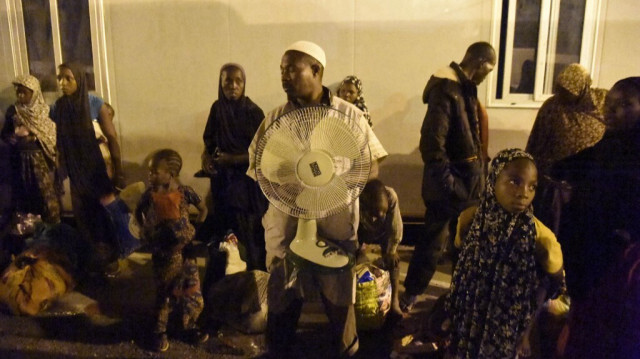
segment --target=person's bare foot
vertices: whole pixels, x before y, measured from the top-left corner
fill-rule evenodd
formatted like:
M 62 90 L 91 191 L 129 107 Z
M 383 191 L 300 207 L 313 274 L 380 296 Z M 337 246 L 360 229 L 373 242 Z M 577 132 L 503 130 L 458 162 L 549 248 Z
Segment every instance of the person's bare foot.
M 401 309 L 399 304 L 396 300 L 394 303 L 392 303 L 390 310 L 391 314 L 392 314 L 399 317 L 404 317 L 404 313 L 405 314 Z
M 516 348 L 517 358 L 529 358 L 531 355 L 531 347 L 529 339 L 529 334 L 530 333 L 526 332 L 521 337 Z

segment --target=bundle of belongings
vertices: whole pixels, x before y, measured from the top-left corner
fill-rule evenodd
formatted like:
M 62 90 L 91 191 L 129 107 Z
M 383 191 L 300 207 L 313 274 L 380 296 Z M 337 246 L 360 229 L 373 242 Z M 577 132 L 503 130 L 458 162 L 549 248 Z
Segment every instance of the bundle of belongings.
M 80 236 L 76 230 L 65 224 L 48 225 L 42 224 L 37 227 L 33 237 L 26 240 L 26 249 L 14 258 L 10 265 L 4 270 L 0 279 L 0 306 L 17 315 L 35 315 L 48 308 L 51 303 L 73 289 L 90 259 L 87 254 L 91 252 L 91 248 Z
M 249 334 L 264 332 L 266 328 L 267 312 L 267 285 L 270 274 L 257 270 L 252 270 L 227 275 L 216 283 L 207 293 L 207 304 L 210 308 L 207 319 L 220 323 L 225 323 L 237 330 Z
M 357 326 L 358 330 L 373 330 L 381 328 L 384 322 L 386 315 L 389 311 L 391 306 L 391 297 L 392 291 L 389 272 L 378 267 L 370 263 L 365 263 L 356 265 L 356 298 L 354 306 Z
M 211 262 L 208 269 L 211 269 L 217 265 L 225 268 L 218 268 L 207 273 L 209 280 L 205 291 L 208 311 L 204 314 L 208 322 L 220 324 L 224 323 L 239 331 L 249 334 L 264 332 L 266 328 L 267 308 L 267 284 L 270 276 L 267 272 L 256 270 L 246 271 L 246 263 L 241 259 L 238 240 L 236 236 L 230 230 L 216 248 L 210 248 Z

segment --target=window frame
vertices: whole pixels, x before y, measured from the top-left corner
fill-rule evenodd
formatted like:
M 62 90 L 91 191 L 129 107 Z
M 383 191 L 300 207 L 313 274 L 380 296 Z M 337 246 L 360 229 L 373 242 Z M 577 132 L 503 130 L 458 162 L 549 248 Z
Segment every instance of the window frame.
M 103 0 L 88 0 L 90 22 L 93 64 L 93 69 L 95 77 L 95 92 L 107 102 L 111 102 L 112 97 L 108 71 L 107 48 Z M 14 77 L 30 73 L 29 62 L 22 4 L 24 0 L 6 0 L 9 29 L 9 37 L 13 59 Z M 48 0 L 50 9 L 55 68 L 62 64 L 62 51 L 58 17 L 58 0 Z M 48 93 L 45 93 L 46 98 Z
M 555 45 L 560 7 L 560 1 L 554 0 L 541 0 L 540 24 L 539 28 L 536 61 L 536 74 L 533 94 L 510 93 L 510 88 L 514 37 L 516 0 L 509 0 L 509 4 L 506 31 L 506 44 L 504 58 L 503 82 L 498 84 L 498 71 L 494 71 L 487 79 L 487 87 L 486 102 L 488 107 L 507 108 L 539 108 L 551 95 L 552 84 L 551 79 L 552 73 L 547 71 L 549 64 L 554 64 L 550 60 L 555 58 Z M 585 12 L 580 53 L 580 64 L 588 69 L 595 84 L 598 75 L 601 47 L 602 17 L 605 0 L 585 0 Z M 499 53 L 500 46 L 502 19 L 503 0 L 493 0 L 493 9 L 491 25 L 491 42 Z M 503 86 L 502 99 L 495 98 L 498 86 Z M 540 52 L 539 49 L 547 49 Z M 498 57 L 503 55 L 498 53 Z

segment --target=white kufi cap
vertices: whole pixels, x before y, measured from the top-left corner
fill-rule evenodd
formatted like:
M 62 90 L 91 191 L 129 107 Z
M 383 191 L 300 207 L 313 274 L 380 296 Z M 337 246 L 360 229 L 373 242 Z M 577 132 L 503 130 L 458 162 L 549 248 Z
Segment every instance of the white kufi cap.
M 303 41 L 298 41 L 290 45 L 285 51 L 296 51 L 304 53 L 316 59 L 324 67 L 326 67 L 326 58 L 324 50 L 318 45 L 312 42 L 301 40 Z

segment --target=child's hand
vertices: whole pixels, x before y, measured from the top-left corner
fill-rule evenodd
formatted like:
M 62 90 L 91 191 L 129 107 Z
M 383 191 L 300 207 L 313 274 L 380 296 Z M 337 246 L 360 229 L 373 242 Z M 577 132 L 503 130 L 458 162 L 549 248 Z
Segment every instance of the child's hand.
M 14 132 L 17 137 L 25 137 L 29 135 L 30 133 L 28 129 L 24 126 L 21 125 L 16 127 L 15 128 Z
M 232 155 L 229 154 L 225 152 L 217 152 L 217 155 L 213 160 L 215 164 L 221 166 L 225 167 L 230 165 L 234 162 L 233 161 Z

